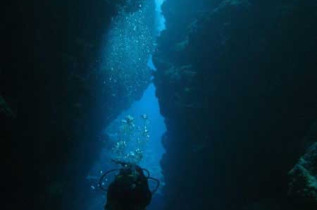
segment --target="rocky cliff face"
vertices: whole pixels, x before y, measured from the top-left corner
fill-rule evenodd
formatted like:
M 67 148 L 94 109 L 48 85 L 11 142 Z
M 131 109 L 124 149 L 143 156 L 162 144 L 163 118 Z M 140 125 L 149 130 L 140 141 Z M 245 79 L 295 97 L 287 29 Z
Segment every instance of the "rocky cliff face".
M 86 193 L 89 189 L 84 180 L 93 162 L 98 156 L 99 141 L 101 128 L 113 119 L 136 98 L 140 96 L 144 87 L 135 90 L 134 95 L 127 96 L 123 94 L 120 99 L 122 103 L 114 105 L 114 101 L 108 100 L 110 97 L 104 82 L 107 78 L 101 76 L 99 71 L 101 48 L 104 43 L 104 39 L 112 18 L 118 13 L 118 9 L 124 6 L 124 10 L 128 13 L 138 10 L 141 1 L 112 0 L 80 1 L 67 0 L 63 1 L 23 1 L 18 0 L 8 2 L 2 9 L 1 17 L 3 21 L 1 33 L 2 59 L 0 69 L 0 140 L 8 144 L 0 148 L 5 152 L 5 159 L 2 169 L 2 194 L 6 197 L 1 209 L 86 209 L 84 201 L 88 201 Z
M 310 126 L 317 116 L 317 76 L 316 72 L 317 36 L 317 6 L 315 1 L 295 1 L 291 2 L 281 1 L 212 1 L 168 0 L 163 7 L 167 28 L 159 40 L 157 53 L 153 57 L 158 70 L 155 75 L 155 82 L 162 113 L 166 119 L 168 130 L 163 140 L 167 152 L 162 161 L 166 184 L 165 190 L 167 202 L 167 209 L 211 209 L 215 210 L 270 209 L 300 209 L 290 204 L 288 194 L 288 173 L 304 152 L 305 145 L 302 140 Z

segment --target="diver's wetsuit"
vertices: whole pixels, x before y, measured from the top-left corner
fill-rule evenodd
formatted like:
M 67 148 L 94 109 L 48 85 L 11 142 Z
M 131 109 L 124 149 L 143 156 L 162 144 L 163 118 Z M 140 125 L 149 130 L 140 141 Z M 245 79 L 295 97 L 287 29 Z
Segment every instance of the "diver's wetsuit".
M 109 185 L 107 196 L 107 203 L 104 210 L 145 210 L 146 206 L 150 203 L 152 196 L 151 192 L 150 192 L 147 178 L 144 174 L 142 169 L 139 166 L 131 164 L 126 164 L 120 171 L 118 175 L 116 176 L 114 181 Z

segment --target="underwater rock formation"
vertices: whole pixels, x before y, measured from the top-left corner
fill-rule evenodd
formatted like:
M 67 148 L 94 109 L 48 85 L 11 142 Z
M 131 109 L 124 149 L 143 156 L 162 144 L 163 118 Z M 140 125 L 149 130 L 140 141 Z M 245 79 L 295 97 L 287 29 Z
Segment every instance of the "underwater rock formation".
M 299 160 L 297 164 L 294 167 L 289 173 L 290 178 L 289 189 L 289 195 L 292 199 L 292 203 L 298 207 L 299 209 L 308 210 L 317 208 L 317 142 L 315 142 Z M 315 140 L 317 137 L 315 135 Z
M 167 0 L 163 7 L 167 30 L 163 32 L 158 42 L 158 48 L 153 58 L 157 70 L 154 80 L 161 109 L 167 124 L 167 132 L 162 140 L 167 151 L 161 163 L 166 181 L 165 192 L 167 204 L 166 209 L 234 210 L 257 209 L 300 209 L 291 205 L 288 196 L 288 173 L 305 150 L 302 139 L 312 123 L 317 117 L 317 100 L 316 93 L 317 85 L 316 62 L 317 46 L 316 1 L 244 1 Z
M 16 115 L 11 108 L 7 103 L 4 98 L 0 95 L 0 114 L 6 115 L 5 116 L 10 118 L 14 118 Z
M 101 48 L 105 43 L 105 36 L 110 26 L 111 21 L 119 12 L 122 5 L 127 13 L 137 11 L 139 6 L 139 0 L 96 1 L 74 0 L 40 1 L 36 0 L 29 2 L 17 0 L 6 3 L 1 14 L 2 20 L 1 46 L 4 53 L 0 68 L 0 90 L 3 97 L 17 113 L 16 118 L 10 121 L 0 113 L 0 139 L 7 144 L 1 148 L 3 152 L 8 153 L 5 157 L 2 176 L 3 183 L 2 192 L 6 198 L 0 209 L 87 209 L 84 202 L 89 200 L 90 187 L 88 182 L 84 181 L 93 163 L 99 156 L 98 150 L 102 145 L 100 131 L 131 103 L 133 99 L 139 98 L 144 88 L 143 86 L 129 96 L 122 94 L 120 98 L 121 104 L 119 105 L 110 100 L 111 96 L 102 90 L 107 89 L 100 71 L 101 57 Z M 1 110 L 4 104 L 1 99 Z

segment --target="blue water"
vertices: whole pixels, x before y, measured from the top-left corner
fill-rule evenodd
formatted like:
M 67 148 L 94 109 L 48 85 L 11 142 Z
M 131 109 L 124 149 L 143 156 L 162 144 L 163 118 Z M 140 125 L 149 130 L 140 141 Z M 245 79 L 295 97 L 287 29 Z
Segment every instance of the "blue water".
M 145 114 L 147 115 L 149 122 L 148 131 L 149 129 L 149 140 L 145 145 L 143 149 L 143 157 L 142 161 L 138 163 L 140 166 L 149 170 L 152 177 L 159 179 L 161 184 L 159 189 L 153 197 L 152 202 L 148 209 L 149 210 L 158 208 L 158 202 L 162 205 L 163 201 L 161 199 L 162 194 L 161 190 L 164 185 L 164 178 L 161 170 L 160 161 L 165 151 L 162 145 L 161 140 L 162 135 L 165 133 L 166 129 L 164 119 L 160 113 L 158 101 L 155 95 L 155 85 L 150 84 L 140 101 L 135 102 L 131 107 L 120 115 L 105 130 L 109 136 L 113 145 L 116 141 L 116 135 L 114 135 L 122 121 L 128 115 L 134 117 L 134 122 L 136 126 L 142 125 L 142 121 L 141 116 Z M 105 193 L 100 192 L 97 183 L 99 177 L 106 171 L 118 167 L 110 161 L 114 158 L 112 150 L 113 146 L 108 147 L 107 145 L 102 150 L 99 161 L 95 165 L 87 178 L 91 180 L 91 189 L 96 195 L 96 199 L 92 201 L 91 210 L 102 209 L 103 205 L 106 201 Z M 105 180 L 105 188 L 109 185 L 113 178 L 113 173 Z M 133 146 L 138 146 L 134 143 L 126 152 L 132 151 Z M 150 189 L 155 189 L 154 183 L 150 183 Z
M 100 192 L 97 182 L 99 177 L 106 171 L 119 167 L 112 163 L 111 159 L 119 159 L 125 161 L 134 160 L 132 155 L 132 159 L 126 158 L 130 154 L 135 155 L 136 151 L 140 151 L 142 159 L 134 161 L 140 166 L 149 170 L 152 177 L 159 179 L 161 184 L 159 189 L 153 197 L 151 205 L 147 208 L 150 210 L 159 209 L 163 202 L 161 189 L 164 185 L 164 178 L 161 170 L 160 161 L 165 151 L 162 145 L 161 140 L 162 136 L 166 131 L 164 119 L 161 115 L 158 101 L 155 95 L 155 87 L 153 83 L 150 83 L 140 100 L 135 102 L 126 110 L 122 113 L 102 132 L 109 137 L 102 149 L 99 160 L 95 164 L 87 177 L 91 183 L 91 191 L 95 193 L 95 198 L 91 202 L 91 210 L 102 209 L 106 199 L 106 193 Z M 111 69 L 111 81 L 106 81 L 113 89 L 113 100 L 116 100 L 117 88 L 119 84 L 127 87 L 128 92 L 133 93 L 135 88 L 132 84 L 137 85 L 139 79 L 132 75 L 140 75 L 140 69 L 150 71 L 155 71 L 156 69 L 152 61 L 151 50 L 152 45 L 151 40 L 153 40 L 145 23 L 144 11 L 142 10 L 126 17 L 122 16 L 113 22 L 113 28 L 107 36 L 106 47 L 103 64 L 106 69 Z M 156 6 L 155 11 L 155 25 L 156 36 L 159 36 L 160 32 L 165 29 L 165 20 L 161 13 L 161 6 L 164 0 L 155 0 Z M 113 173 L 103 183 L 106 189 L 113 179 Z M 125 78 L 131 78 L 136 81 L 126 81 Z M 122 142 L 128 146 L 118 147 Z M 126 119 L 132 119 L 131 124 L 127 123 Z M 150 188 L 155 188 L 154 183 L 150 183 Z M 145 130 L 147 136 L 143 135 Z M 144 61 L 147 55 L 147 62 Z
M 163 116 L 161 116 L 157 99 L 155 96 L 155 87 L 152 83 L 145 92 L 141 100 L 134 103 L 129 109 L 124 112 L 109 126 L 110 128 L 114 126 L 119 125 L 122 119 L 129 115 L 134 117 L 135 124 L 138 125 L 142 124 L 141 115 L 146 114 L 149 120 L 149 128 L 148 126 L 149 134 L 149 140 L 146 144 L 143 150 L 144 152 L 142 161 L 138 164 L 141 166 L 148 169 L 153 177 L 160 179 L 161 183 L 164 184 L 164 180 L 161 171 L 160 162 L 161 158 L 164 153 L 164 149 L 161 142 L 161 136 L 165 133 L 166 129 Z M 108 155 L 109 151 L 104 151 Z
M 156 16 L 156 20 L 158 35 L 159 35 L 161 31 L 165 30 L 166 26 L 165 25 L 165 19 L 163 15 L 162 14 L 162 8 L 161 10 L 162 4 L 167 0 L 155 0 L 156 10 L 155 8 Z

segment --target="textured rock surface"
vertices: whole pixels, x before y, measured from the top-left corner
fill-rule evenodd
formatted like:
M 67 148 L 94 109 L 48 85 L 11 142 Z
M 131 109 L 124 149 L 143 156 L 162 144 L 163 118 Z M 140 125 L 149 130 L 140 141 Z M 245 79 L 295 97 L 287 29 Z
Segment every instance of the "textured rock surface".
M 84 0 L 28 1 L 13 0 L 5 3 L 1 9 L 1 17 L 3 21 L 0 35 L 2 54 L 0 70 L 0 94 L 15 113 L 17 118 L 11 119 L 0 113 L 0 141 L 7 143 L 1 147 L 2 153 L 6 153 L 2 167 L 1 180 L 1 192 L 5 197 L 5 202 L 1 204 L 1 209 L 85 209 L 85 201 L 89 200 L 88 196 L 89 186 L 85 182 L 85 178 L 93 162 L 98 156 L 98 148 L 100 148 L 99 134 L 102 128 L 108 123 L 129 104 L 124 102 L 131 102 L 131 97 L 139 97 L 141 89 L 133 96 L 122 96 L 120 106 L 107 99 L 111 96 L 101 90 L 108 89 L 103 85 L 104 77 L 100 76 L 99 68 L 100 62 L 98 58 L 112 17 L 116 15 L 119 7 L 126 4 L 126 0 L 108 1 L 102 0 L 88 1 Z M 137 11 L 140 1 L 130 1 L 129 5 L 125 7 L 125 11 L 132 12 Z
M 5 116 L 9 118 L 14 118 L 16 116 L 14 112 L 11 108 L 7 103 L 4 98 L 0 95 L 0 113 Z
M 292 203 L 302 210 L 306 209 L 308 210 L 317 208 L 317 140 L 317 124 L 313 128 L 309 135 L 310 139 L 316 141 L 306 152 L 299 160 L 298 162 L 289 173 L 290 178 L 289 189 L 289 194 L 292 199 Z
M 317 114 L 317 100 L 316 93 L 317 85 L 316 62 L 317 36 L 316 24 L 317 14 L 315 1 L 212 1 L 168 0 L 163 7 L 167 28 L 160 39 L 154 61 L 158 69 L 155 75 L 155 82 L 162 113 L 166 119 L 168 131 L 163 139 L 167 152 L 162 161 L 166 184 L 165 190 L 167 202 L 167 209 L 235 210 L 250 209 L 292 209 L 287 196 L 288 187 L 287 174 L 304 150 L 301 141 Z

